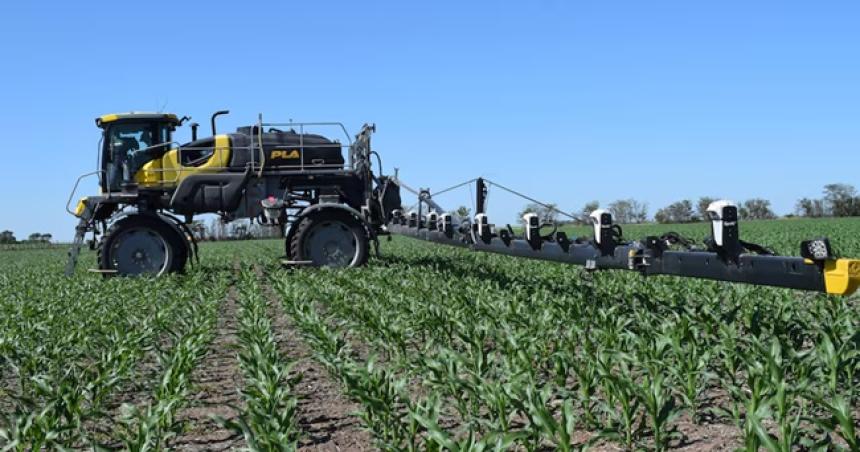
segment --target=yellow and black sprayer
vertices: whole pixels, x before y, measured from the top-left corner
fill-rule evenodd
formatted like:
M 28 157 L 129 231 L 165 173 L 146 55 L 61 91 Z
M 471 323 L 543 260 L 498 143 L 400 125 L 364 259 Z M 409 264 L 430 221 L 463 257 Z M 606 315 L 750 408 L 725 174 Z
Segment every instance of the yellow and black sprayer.
M 190 123 L 192 140 L 185 144 L 174 143 L 173 132 L 191 118 L 161 113 L 110 114 L 95 119 L 102 132 L 100 161 L 97 170 L 79 177 L 66 208 L 79 219 L 66 271 L 71 276 L 87 234 L 93 233 L 92 243 L 97 249 L 97 272 L 110 275 L 154 275 L 182 271 L 189 260 L 196 257 L 197 245 L 190 226 L 197 214 L 217 214 L 225 221 L 244 218 L 279 229 L 285 240 L 286 265 L 352 267 L 366 264 L 371 242 L 378 252 L 379 236 L 397 234 L 475 250 L 578 265 L 591 270 L 630 270 L 646 275 L 668 275 L 755 284 L 846 295 L 854 293 L 860 284 L 860 260 L 836 258 L 826 237 L 801 242 L 799 256 L 777 256 L 765 247 L 741 240 L 737 205 L 727 200 L 716 201 L 708 207 L 711 235 L 700 247 L 673 233 L 626 242 L 608 210 L 596 210 L 587 217 L 593 228 L 593 237 L 570 238 L 553 224 L 543 224 L 535 213 L 525 214 L 520 232 L 511 227 L 497 228 L 489 222 L 485 202 L 490 187 L 521 194 L 481 177 L 457 186 L 475 184 L 475 215 L 464 218 L 437 205 L 429 189 L 414 190 L 395 176 L 382 175 L 381 156 L 370 148 L 374 125 L 364 125 L 358 134 L 351 137 L 341 123 L 266 123 L 260 116 L 255 124 L 222 134 L 216 132 L 216 118 L 229 112 L 220 110 L 211 116 L 211 137 L 197 138 L 198 123 Z M 82 179 L 97 176 L 101 194 L 84 197 L 72 208 L 72 200 Z M 413 192 L 419 199 L 413 210 L 401 208 L 400 188 Z M 342 135 L 343 142 L 312 132 L 323 127 Z

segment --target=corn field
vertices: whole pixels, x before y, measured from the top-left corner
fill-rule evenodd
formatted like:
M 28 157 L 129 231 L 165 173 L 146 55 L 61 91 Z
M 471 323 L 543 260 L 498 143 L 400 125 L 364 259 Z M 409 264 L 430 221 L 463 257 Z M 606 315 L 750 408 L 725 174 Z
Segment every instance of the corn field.
M 0 450 L 70 449 L 177 450 L 389 450 L 393 451 L 570 450 L 860 450 L 860 300 L 778 289 L 667 277 L 646 279 L 628 272 L 588 272 L 571 266 L 476 253 L 399 238 L 382 243 L 382 255 L 358 270 L 286 269 L 277 264 L 284 247 L 280 240 L 203 244 L 200 262 L 185 274 L 152 279 L 104 278 L 81 268 L 73 279 L 61 276 L 66 250 L 48 249 L 9 252 L 0 262 Z M 786 220 L 743 223 L 744 235 L 783 254 L 797 254 L 800 240 L 828 235 L 842 256 L 860 257 L 860 219 Z M 652 226 L 630 228 L 625 235 L 633 238 L 673 229 L 699 239 L 707 233 L 706 225 Z

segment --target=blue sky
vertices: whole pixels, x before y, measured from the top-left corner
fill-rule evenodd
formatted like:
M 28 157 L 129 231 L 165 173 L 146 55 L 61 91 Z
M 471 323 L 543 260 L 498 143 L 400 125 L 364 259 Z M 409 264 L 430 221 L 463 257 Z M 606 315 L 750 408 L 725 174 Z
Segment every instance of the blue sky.
M 65 240 L 72 237 L 74 221 L 63 209 L 76 176 L 96 167 L 98 132 L 92 119 L 103 113 L 133 110 L 162 110 L 193 116 L 207 131 L 208 115 L 221 108 L 233 111 L 222 123 L 222 130 L 253 122 L 260 111 L 270 119 L 342 120 L 353 133 L 365 122 L 376 122 L 375 148 L 382 154 L 386 168 L 399 167 L 401 177 L 414 185 L 441 188 L 480 174 L 575 211 L 592 198 L 605 203 L 630 196 L 649 203 L 651 212 L 673 201 L 705 195 L 742 199 L 759 196 L 772 200 L 777 213 L 790 212 L 797 198 L 818 195 L 826 182 L 860 183 L 860 3 L 845 1 L 805 2 L 575 1 L 546 0 L 530 2 L 329 2 L 124 2 L 3 2 L 0 6 L 0 58 L 4 62 L 0 77 L 4 164 L 0 166 L 0 229 L 13 229 L 20 238 L 36 230 Z M 490 202 L 490 213 L 497 223 L 512 222 L 523 202 L 495 193 Z M 468 190 L 438 199 L 446 205 L 468 204 Z

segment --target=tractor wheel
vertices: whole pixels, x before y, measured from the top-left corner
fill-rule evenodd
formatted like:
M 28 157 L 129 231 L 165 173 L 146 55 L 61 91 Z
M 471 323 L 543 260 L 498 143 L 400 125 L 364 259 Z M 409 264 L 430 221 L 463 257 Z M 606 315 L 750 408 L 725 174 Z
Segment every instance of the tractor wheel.
M 287 256 L 291 259 L 297 261 L 308 261 L 312 266 L 321 267 L 356 267 L 364 265 L 368 258 L 369 251 L 367 234 L 360 221 L 347 212 L 336 209 L 325 209 L 309 215 L 298 222 L 295 233 L 290 235 L 290 239 L 287 245 Z
M 157 276 L 167 273 L 183 271 L 188 257 L 188 247 L 183 236 L 159 217 L 150 215 L 131 215 L 114 222 L 103 237 L 98 249 L 97 257 L 100 270 L 107 270 L 104 276 Z

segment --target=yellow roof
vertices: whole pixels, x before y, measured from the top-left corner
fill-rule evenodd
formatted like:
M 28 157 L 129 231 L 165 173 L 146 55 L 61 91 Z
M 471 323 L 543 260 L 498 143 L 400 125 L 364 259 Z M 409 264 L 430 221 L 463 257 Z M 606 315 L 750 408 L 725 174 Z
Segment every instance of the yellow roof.
M 127 113 L 118 113 L 102 115 L 96 119 L 96 124 L 100 127 L 105 124 L 121 120 L 128 120 L 141 119 L 146 120 L 161 119 L 176 123 L 180 122 L 175 114 L 167 113 L 139 112 L 129 112 Z

